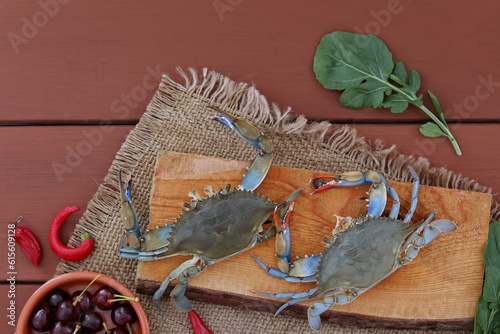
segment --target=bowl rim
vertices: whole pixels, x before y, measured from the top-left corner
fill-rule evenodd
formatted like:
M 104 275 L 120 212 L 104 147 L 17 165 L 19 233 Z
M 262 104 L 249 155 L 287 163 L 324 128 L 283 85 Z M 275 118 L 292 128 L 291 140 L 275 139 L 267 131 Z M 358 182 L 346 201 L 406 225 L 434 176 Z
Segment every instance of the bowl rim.
M 24 305 L 16 322 L 16 331 L 19 333 L 25 333 L 19 331 L 23 329 L 23 325 L 28 323 L 32 310 L 49 291 L 63 284 L 70 283 L 73 279 L 78 280 L 88 280 L 89 282 L 94 279 L 97 275 L 100 275 L 96 282 L 103 284 L 109 285 L 109 281 L 117 286 L 111 286 L 120 292 L 119 293 L 125 296 L 136 297 L 127 286 L 110 276 L 100 273 L 88 271 L 76 271 L 59 275 L 52 278 L 39 287 L 29 298 L 25 305 Z M 133 302 L 131 304 L 136 312 L 138 317 L 140 329 L 143 334 L 149 334 L 150 332 L 148 321 L 145 311 L 140 302 Z

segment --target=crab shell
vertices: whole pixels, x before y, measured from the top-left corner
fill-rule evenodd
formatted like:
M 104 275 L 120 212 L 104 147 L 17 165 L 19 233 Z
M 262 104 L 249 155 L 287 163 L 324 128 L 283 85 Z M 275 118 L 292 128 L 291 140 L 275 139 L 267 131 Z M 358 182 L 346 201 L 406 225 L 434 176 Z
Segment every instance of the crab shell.
M 156 251 L 164 249 L 156 258 L 168 257 L 178 255 L 195 255 L 209 263 L 213 263 L 237 255 L 254 246 L 258 241 L 259 234 L 262 230 L 262 226 L 274 211 L 276 204 L 265 197 L 252 191 L 226 188 L 205 199 L 195 200 L 188 204 L 189 208 L 183 212 L 173 225 L 166 243 L 159 241 L 166 239 L 158 237 L 157 233 L 164 233 L 161 229 L 153 230 L 143 235 L 144 240 L 141 244 L 143 247 L 142 251 Z
M 387 217 L 377 217 L 367 216 L 352 220 L 344 231 L 335 235 L 330 239 L 326 240 L 327 244 L 322 254 L 316 278 L 318 289 L 311 298 L 319 298 L 328 295 L 335 295 L 335 291 L 339 291 L 339 296 L 351 294 L 355 296 L 364 292 L 374 286 L 397 270 L 401 265 L 401 250 L 408 237 L 417 229 L 420 224 L 409 225 L 398 220 Z

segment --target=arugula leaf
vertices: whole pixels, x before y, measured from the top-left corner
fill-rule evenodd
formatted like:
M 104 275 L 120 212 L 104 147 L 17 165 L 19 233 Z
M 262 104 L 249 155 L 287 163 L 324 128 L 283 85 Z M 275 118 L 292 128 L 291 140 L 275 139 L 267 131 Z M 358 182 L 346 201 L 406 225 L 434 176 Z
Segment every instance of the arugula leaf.
M 428 122 L 424 124 L 419 129 L 421 133 L 422 134 L 427 137 L 435 137 L 446 136 L 446 135 L 435 123 L 431 122 Z
M 394 113 L 398 113 L 402 112 L 407 109 L 408 105 L 409 104 L 407 100 L 402 94 L 397 93 L 387 96 L 382 104 L 383 107 L 387 108 L 391 108 L 391 112 Z
M 431 118 L 432 122 L 423 125 L 422 134 L 433 137 L 440 136 L 447 137 L 453 146 L 457 155 L 461 155 L 460 149 L 448 126 L 436 97 L 429 92 L 436 114 L 423 105 L 422 95 L 416 95 L 421 86 L 420 74 L 414 69 L 407 74 L 405 66 L 402 62 L 394 61 L 391 53 L 383 41 L 374 35 L 359 34 L 348 32 L 336 31 L 324 36 L 318 46 L 314 57 L 313 68 L 317 80 L 327 89 L 344 90 L 340 98 L 341 105 L 355 109 L 368 107 L 381 108 L 379 107 L 390 108 L 393 113 L 400 113 L 406 110 L 410 104 L 417 106 Z
M 401 85 L 405 85 L 406 83 L 407 78 L 407 74 L 405 66 L 402 62 L 395 62 L 394 70 L 393 71 L 392 76 L 390 76 L 391 79 Z
M 489 232 L 488 239 L 484 248 L 484 252 L 483 257 L 485 265 L 485 274 L 483 288 L 483 293 L 478 302 L 478 307 L 474 323 L 474 334 L 492 334 L 500 333 L 500 221 L 492 221 L 489 226 Z
M 439 102 L 436 96 L 430 91 L 428 91 L 428 93 L 434 108 L 436 111 L 439 117 L 445 125 L 447 123 L 443 113 Z
M 485 268 L 485 276 L 483 290 L 483 297 L 486 302 L 491 303 L 493 307 L 498 307 L 500 303 L 500 269 L 492 265 L 490 265 Z
M 366 35 L 360 35 L 343 32 L 337 32 L 324 36 L 316 53 L 313 66 L 318 80 L 322 83 L 325 88 L 330 89 L 342 90 L 351 87 L 356 87 L 365 81 L 374 83 L 383 86 L 392 72 L 394 65 L 391 54 L 384 43 L 380 39 L 368 40 Z
M 484 251 L 484 255 L 483 257 L 485 266 L 493 265 L 499 267 L 500 267 L 500 222 L 495 221 L 490 224 L 489 231 L 488 240 L 485 245 Z
M 413 93 L 416 94 L 420 88 L 421 84 L 420 76 L 417 71 L 413 69 L 413 70 L 410 71 L 409 76 L 409 85 Z
M 482 296 L 481 296 L 478 302 L 478 307 L 475 319 L 474 332 L 474 334 L 482 334 L 484 330 L 487 326 L 488 324 L 488 320 L 490 311 L 489 310 L 488 302 L 486 302 Z
M 340 99 L 341 103 L 345 106 L 351 108 L 361 108 L 365 107 L 372 106 L 376 108 L 380 106 L 384 98 L 385 87 L 381 87 L 381 86 L 373 82 L 368 81 L 362 83 L 355 87 L 349 87 L 341 94 Z

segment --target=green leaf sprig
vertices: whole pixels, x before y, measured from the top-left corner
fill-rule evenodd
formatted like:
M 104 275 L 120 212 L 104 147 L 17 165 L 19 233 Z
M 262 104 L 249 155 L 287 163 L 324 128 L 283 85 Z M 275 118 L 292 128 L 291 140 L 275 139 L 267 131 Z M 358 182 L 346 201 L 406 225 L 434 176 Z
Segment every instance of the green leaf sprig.
M 420 76 L 414 69 L 407 73 L 405 66 L 402 62 L 394 61 L 392 55 L 383 41 L 376 36 L 339 31 L 335 31 L 324 36 L 318 46 L 314 58 L 313 69 L 317 79 L 325 88 L 335 90 L 344 90 L 340 97 L 340 103 L 345 107 L 357 109 L 371 106 L 375 108 L 389 108 L 394 113 L 400 113 L 406 110 L 411 103 L 426 113 L 432 119 L 420 127 L 421 134 L 427 137 L 445 137 L 449 139 L 458 157 L 462 155 L 460 148 L 449 128 L 437 98 L 432 92 L 428 92 L 435 111 L 431 111 L 423 103 L 422 94 L 418 94 L 421 85 Z
M 500 221 L 492 221 L 489 226 L 489 231 L 488 240 L 485 246 L 483 258 L 485 267 L 485 274 L 482 295 L 478 302 L 478 307 L 474 323 L 474 334 L 500 334 Z

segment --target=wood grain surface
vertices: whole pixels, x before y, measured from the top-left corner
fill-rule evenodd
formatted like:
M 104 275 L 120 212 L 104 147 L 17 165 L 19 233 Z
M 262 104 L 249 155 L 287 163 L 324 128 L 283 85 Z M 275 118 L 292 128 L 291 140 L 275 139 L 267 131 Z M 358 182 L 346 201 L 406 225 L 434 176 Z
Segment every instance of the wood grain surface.
M 312 58 L 321 36 L 336 29 L 376 34 L 384 40 L 396 59 L 404 61 L 408 68 L 417 68 L 422 76 L 423 92 L 430 88 L 439 98 L 448 117 L 457 121 L 492 118 L 498 120 L 500 72 L 496 64 L 499 47 L 497 40 L 500 29 L 496 23 L 500 10 L 495 0 L 482 1 L 480 6 L 474 2 L 445 0 L 437 2 L 400 0 L 352 1 L 320 3 L 295 0 L 276 4 L 263 1 L 234 1 L 229 6 L 225 0 L 196 2 L 171 1 L 127 2 L 112 0 L 105 3 L 91 0 L 84 3 L 61 0 L 55 15 L 37 28 L 38 13 L 43 11 L 38 2 L 23 0 L 2 4 L 2 38 L 0 42 L 3 64 L 0 104 L 3 121 L 117 120 L 138 119 L 143 112 L 148 99 L 139 92 L 141 85 L 150 97 L 155 89 L 153 83 L 164 72 L 173 73 L 176 66 L 197 68 L 206 67 L 218 70 L 234 79 L 256 83 L 269 99 L 283 106 L 292 106 L 296 112 L 315 119 L 387 121 L 389 116 L 384 112 L 346 110 L 338 104 L 338 94 L 324 90 L 315 80 L 312 70 Z M 423 119 L 423 114 L 416 110 L 392 117 L 398 121 Z M 477 89 L 483 78 L 487 81 L 490 76 L 493 83 L 490 87 Z M 122 94 L 131 95 L 137 89 L 129 105 L 121 101 Z M 468 104 L 461 114 L 453 105 Z M 217 9 L 216 3 L 226 3 L 226 9 Z M 35 27 L 30 35 L 27 21 Z M 128 106 L 126 114 L 118 109 Z M 476 93 L 485 98 L 474 99 Z
M 496 139 L 500 131 L 499 102 L 500 69 L 497 65 L 500 6 L 493 0 L 478 3 L 466 1 L 397 0 L 308 2 L 296 0 L 286 2 L 217 0 L 200 2 L 155 0 L 147 2 L 37 0 L 2 1 L 0 8 L 0 148 L 1 222 L 13 222 L 22 213 L 24 225 L 33 229 L 41 239 L 44 254 L 40 266 L 35 268 L 19 248 L 16 254 L 16 300 L 19 308 L 36 287 L 52 277 L 59 259 L 50 251 L 46 234 L 55 213 L 64 206 L 77 204 L 84 208 L 102 180 L 123 140 L 145 110 L 162 73 L 175 74 L 175 67 L 211 68 L 235 80 L 253 83 L 271 101 L 284 108 L 291 106 L 296 115 L 302 114 L 311 119 L 351 125 L 370 140 L 381 139 L 389 145 L 396 145 L 402 153 L 425 157 L 435 166 L 443 166 L 490 186 L 497 199 L 500 186 L 500 141 Z M 325 90 L 316 82 L 312 69 L 312 56 L 322 35 L 335 30 L 343 30 L 374 33 L 384 40 L 396 59 L 404 61 L 408 68 L 418 68 L 422 78 L 422 92 L 430 89 L 438 96 L 465 155 L 456 158 L 450 145 L 419 136 L 418 127 L 424 117 L 416 108 L 397 116 L 385 110 L 347 110 L 338 104 L 339 93 Z M 5 300 L 8 274 L 7 261 L 0 260 L 0 307 Z M 7 260 L 7 228 L 0 230 L 0 257 Z M 69 217 L 61 236 L 66 240 L 79 216 Z M 54 163 L 60 163 L 65 169 L 54 170 Z M 225 10 L 217 9 L 220 3 L 227 5 Z M 80 148 L 84 154 L 71 155 Z M 0 327 L 6 319 L 1 312 Z
M 436 212 L 436 219 L 446 218 L 456 222 L 458 229 L 453 233 L 441 236 L 423 250 L 411 264 L 403 268 L 350 304 L 335 307 L 325 317 L 341 323 L 353 323 L 371 320 L 373 325 L 413 328 L 430 327 L 467 328 L 471 326 L 482 285 L 483 274 L 482 249 L 487 237 L 491 195 L 431 187 L 421 187 L 418 206 L 413 221 L 423 220 L 432 212 Z M 368 187 L 342 188 L 312 196 L 308 194 L 311 190 L 308 180 L 319 172 L 273 166 L 264 182 L 258 187 L 258 192 L 277 202 L 296 189 L 302 188 L 306 191 L 294 201 L 294 210 L 291 222 L 292 255 L 319 254 L 324 247 L 323 238 L 330 236 L 335 223 L 335 215 L 356 217 L 366 211 L 364 197 Z M 209 186 L 219 190 L 229 183 L 236 187 L 249 163 L 170 152 L 166 152 L 158 157 L 150 205 L 150 230 L 175 221 L 183 208 L 183 202 L 190 202 L 189 192 L 194 189 L 204 196 L 202 188 Z M 258 267 L 248 252 L 235 257 L 210 267 L 200 275 L 190 280 L 187 296 L 196 299 L 228 305 L 249 307 L 261 310 L 276 310 L 280 302 L 255 294 L 254 291 L 289 292 L 307 291 L 315 284 L 295 284 L 271 277 Z M 188 258 L 182 256 L 154 261 L 141 261 L 138 267 L 138 291 L 152 293 L 169 273 Z M 275 265 L 273 241 L 258 245 L 250 251 L 270 265 Z M 390 182 L 400 196 L 402 208 L 408 208 L 412 185 Z M 307 303 L 287 309 L 287 314 L 304 315 Z

